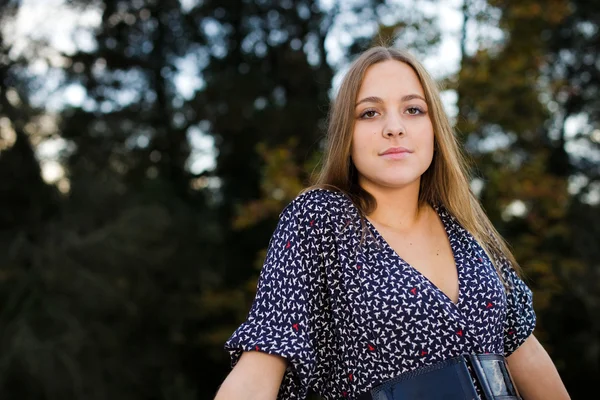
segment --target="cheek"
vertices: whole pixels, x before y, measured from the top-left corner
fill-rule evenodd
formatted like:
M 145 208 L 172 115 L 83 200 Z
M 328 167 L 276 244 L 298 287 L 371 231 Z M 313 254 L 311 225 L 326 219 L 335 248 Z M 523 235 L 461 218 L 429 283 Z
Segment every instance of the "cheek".
M 351 149 L 351 154 L 354 159 L 360 159 L 362 158 L 371 151 L 372 143 L 371 135 L 366 131 L 362 130 L 355 130 L 353 135 L 353 139 Z
M 423 134 L 420 141 L 420 147 L 424 150 L 433 152 L 434 147 L 435 137 L 432 124 L 428 120 L 428 122 L 422 129 Z
M 353 147 L 361 148 L 364 149 L 369 147 L 373 145 L 374 136 L 374 132 L 376 132 L 376 128 L 372 126 L 367 126 L 359 125 L 355 127 L 353 134 Z
M 429 145 L 432 155 L 435 149 L 435 136 L 432 131 L 432 133 L 430 139 Z
M 366 166 L 368 165 L 367 156 L 370 152 L 370 142 L 369 137 L 364 130 L 355 129 L 351 148 L 351 155 L 353 163 L 356 168 L 360 174 L 364 172 Z

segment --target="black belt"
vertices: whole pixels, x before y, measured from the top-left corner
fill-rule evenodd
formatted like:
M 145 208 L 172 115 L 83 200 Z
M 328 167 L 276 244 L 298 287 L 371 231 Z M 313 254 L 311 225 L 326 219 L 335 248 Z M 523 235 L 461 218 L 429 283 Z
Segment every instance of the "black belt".
M 480 388 L 485 400 L 521 400 L 512 380 L 504 356 L 495 354 L 465 354 L 438 363 L 413 370 L 379 384 L 360 396 L 356 400 L 472 400 L 479 399 L 473 379 Z M 470 373 L 469 368 L 474 372 Z

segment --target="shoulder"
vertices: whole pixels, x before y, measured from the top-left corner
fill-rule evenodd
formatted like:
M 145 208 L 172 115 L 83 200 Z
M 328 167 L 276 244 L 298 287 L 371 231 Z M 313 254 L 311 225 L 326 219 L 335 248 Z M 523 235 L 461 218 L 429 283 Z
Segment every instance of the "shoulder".
M 301 226 L 311 227 L 312 235 L 335 234 L 343 231 L 350 221 L 358 221 L 358 210 L 348 196 L 342 192 L 318 188 L 303 191 L 298 195 L 283 209 L 279 219 L 287 223 L 293 222 Z
M 354 207 L 350 199 L 344 193 L 320 188 L 315 188 L 302 192 L 285 207 L 283 213 L 288 212 L 303 213 L 312 213 L 319 216 L 327 216 L 336 220 L 338 215 L 345 214 L 353 211 Z

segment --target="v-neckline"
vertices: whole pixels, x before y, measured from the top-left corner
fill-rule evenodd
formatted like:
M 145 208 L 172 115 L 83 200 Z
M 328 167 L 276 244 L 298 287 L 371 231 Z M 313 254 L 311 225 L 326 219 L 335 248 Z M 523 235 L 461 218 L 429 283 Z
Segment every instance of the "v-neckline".
M 457 254 L 456 244 L 451 240 L 449 227 L 440 213 L 442 206 L 432 206 L 437 216 L 443 225 L 446 236 L 450 246 L 457 274 L 458 296 L 456 303 L 439 287 L 435 284 L 430 279 L 409 263 L 396 252 L 371 221 L 365 216 L 364 218 L 370 229 L 372 229 L 376 238 L 381 242 L 385 248 L 405 266 L 423 281 L 437 292 L 441 294 L 445 299 L 455 307 L 459 307 L 462 297 L 462 289 L 461 268 L 456 256 Z

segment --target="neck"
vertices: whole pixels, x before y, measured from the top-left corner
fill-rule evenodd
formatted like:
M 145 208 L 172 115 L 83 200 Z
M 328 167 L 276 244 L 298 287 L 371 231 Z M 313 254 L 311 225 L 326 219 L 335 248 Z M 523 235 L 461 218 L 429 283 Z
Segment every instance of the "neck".
M 372 195 L 373 195 L 377 203 L 376 209 L 368 215 L 368 218 L 378 224 L 386 226 L 398 231 L 410 231 L 417 223 L 424 214 L 423 207 L 419 207 L 419 181 L 418 181 L 409 186 L 401 188 L 387 188 L 370 184 L 366 182 L 361 182 L 361 186 Z

